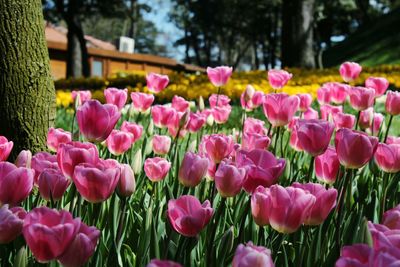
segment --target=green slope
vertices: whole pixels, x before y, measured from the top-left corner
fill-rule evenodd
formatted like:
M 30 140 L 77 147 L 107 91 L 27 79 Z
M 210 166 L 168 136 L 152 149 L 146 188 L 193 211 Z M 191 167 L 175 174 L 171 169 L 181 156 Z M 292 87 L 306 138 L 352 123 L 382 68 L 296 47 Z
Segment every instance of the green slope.
M 400 64 L 400 8 L 399 8 L 387 14 L 370 24 L 366 25 L 358 30 L 353 34 L 324 53 L 323 58 L 324 67 L 336 66 L 345 61 L 349 60 L 358 62 L 365 66 L 373 66 L 383 64 Z

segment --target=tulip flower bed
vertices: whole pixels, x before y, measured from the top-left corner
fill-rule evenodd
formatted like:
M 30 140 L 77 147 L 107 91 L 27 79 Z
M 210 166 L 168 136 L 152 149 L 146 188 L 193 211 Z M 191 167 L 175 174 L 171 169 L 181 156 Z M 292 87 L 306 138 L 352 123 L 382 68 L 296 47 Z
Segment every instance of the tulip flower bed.
M 400 190 L 398 181 L 400 168 L 400 138 L 392 133 L 398 133 L 397 117 L 400 113 L 400 92 L 388 91 L 389 83 L 385 78 L 367 77 L 364 87 L 355 87 L 348 84 L 360 75 L 361 66 L 347 61 L 339 68 L 343 82 L 332 82 L 321 85 L 317 92 L 317 103 L 310 94 L 289 95 L 281 91 L 292 77 L 287 71 L 268 71 L 268 81 L 275 92 L 266 94 L 248 85 L 240 97 L 240 106 L 231 106 L 231 98 L 221 93 L 232 73 L 232 68 L 220 67 L 207 69 L 209 80 L 218 93 L 210 96 L 206 104 L 200 99 L 194 105 L 179 96 L 173 96 L 171 103 L 162 105 L 154 103 L 154 96 L 168 87 L 168 76 L 153 74 L 147 75 L 147 87 L 153 94 L 134 92 L 130 94 L 131 102 L 127 103 L 128 91 L 111 88 L 104 90 L 105 104 L 91 98 L 91 92 L 73 91 L 75 108 L 72 112 L 59 109 L 56 122 L 64 127 L 49 129 L 47 143 L 50 152 L 21 151 L 14 164 L 6 161 L 13 147 L 12 141 L 0 136 L 0 266 L 38 266 L 43 263 L 54 266 L 58 263 L 64 266 L 253 266 L 400 266 Z

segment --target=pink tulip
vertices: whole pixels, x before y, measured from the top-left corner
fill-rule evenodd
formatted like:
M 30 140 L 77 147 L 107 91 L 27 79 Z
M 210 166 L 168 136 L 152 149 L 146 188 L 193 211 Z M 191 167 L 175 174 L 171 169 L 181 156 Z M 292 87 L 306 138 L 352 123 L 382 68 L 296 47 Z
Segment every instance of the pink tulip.
M 331 120 L 336 113 L 343 112 L 343 106 L 334 106 L 327 104 L 320 106 L 321 115 L 321 119 L 326 120 Z
M 359 118 L 358 125 L 360 128 L 360 129 L 364 130 L 371 126 L 372 124 L 373 117 L 374 111 L 373 107 L 369 108 L 360 112 L 360 116 Z
M 351 89 L 349 85 L 341 83 L 335 82 L 324 83 L 324 87 L 328 88 L 330 92 L 330 99 L 333 103 L 338 104 L 343 104 L 345 101 L 348 95 L 348 91 Z
M 272 69 L 268 71 L 268 80 L 272 88 L 276 89 L 280 89 L 284 87 L 292 77 L 292 74 L 284 70 L 278 70 Z
M 0 136 L 0 161 L 4 161 L 7 160 L 8 156 L 9 156 L 11 151 L 13 147 L 13 143 L 12 141 L 8 141 L 6 137 L 2 136 Z
M 367 129 L 367 133 L 374 136 L 378 136 L 380 132 L 385 118 L 383 114 L 379 113 L 374 113 L 373 118 L 371 122 L 371 124 L 369 128 Z
M 34 183 L 37 184 L 39 175 L 46 169 L 54 169 L 58 170 L 60 169 L 57 162 L 57 155 L 54 155 L 47 152 L 38 152 L 32 157 L 31 166 L 31 167 L 34 171 Z
M 400 205 L 399 205 L 394 208 L 387 211 L 383 214 L 382 224 L 389 228 L 389 229 L 396 230 L 400 230 Z
M 169 221 L 174 230 L 184 236 L 189 237 L 193 237 L 199 234 L 202 229 L 208 224 L 214 212 L 211 206 L 209 201 L 207 199 L 202 205 L 196 197 L 189 195 L 184 195 L 175 200 L 169 200 L 167 213 Z
M 315 171 L 317 179 L 322 182 L 330 184 L 333 184 L 336 180 L 340 167 L 340 163 L 336 153 L 336 151 L 334 147 L 329 146 L 327 150 L 322 154 L 320 155 L 315 158 Z
M 378 143 L 376 151 L 374 156 L 375 160 L 375 161 L 379 168 L 385 172 L 390 173 L 396 173 L 400 171 L 400 145 L 396 144 L 390 144 Z
M 264 95 L 264 93 L 259 91 L 255 91 L 255 90 L 251 85 L 247 85 L 246 89 L 242 94 L 240 100 L 242 108 L 246 110 L 247 111 L 251 111 L 261 105 L 263 101 Z
M 188 110 L 189 108 L 189 102 L 187 101 L 182 97 L 175 95 L 174 96 L 171 103 L 173 108 L 179 112 L 184 112 Z
M 324 153 L 328 146 L 334 129 L 334 125 L 329 122 L 322 120 L 298 120 L 296 129 L 297 135 L 298 140 L 302 149 L 314 157 Z
M 96 165 L 99 160 L 99 154 L 97 148 L 94 144 L 86 142 L 83 143 L 74 141 L 66 144 L 60 144 L 57 153 L 57 162 L 60 169 L 64 175 L 68 178 L 72 178 L 74 171 L 75 166 L 81 163 L 87 163 L 91 164 Z M 34 168 L 33 165 L 33 160 L 32 163 L 32 168 Z
M 147 177 L 153 182 L 157 182 L 163 180 L 166 176 L 170 170 L 171 164 L 170 162 L 163 158 L 157 157 L 153 157 L 155 158 L 149 158 L 145 160 L 144 165 L 144 170 L 146 174 Z
M 345 62 L 340 66 L 339 70 L 340 74 L 345 82 L 349 82 L 353 81 L 358 78 L 362 70 L 362 68 L 358 63 L 352 62 Z
M 264 247 L 260 246 L 255 246 L 251 241 L 246 244 L 239 244 L 235 252 L 234 259 L 233 257 L 232 267 L 275 267 L 274 263 L 272 259 L 271 252 L 270 250 Z
M 311 108 L 309 108 L 305 111 L 304 111 L 303 115 L 304 119 L 309 120 L 319 119 L 319 116 L 318 111 L 317 111 L 310 107 Z
M 227 136 L 223 134 L 213 134 L 211 135 L 203 138 L 204 146 L 205 151 L 208 157 L 217 164 L 219 163 L 225 158 L 229 156 L 233 150 L 233 148 L 234 142 L 232 137 L 231 136 Z
M 32 190 L 33 186 L 34 176 L 34 170 L 21 167 L 17 168 L 14 164 L 7 162 L 0 162 L 0 204 L 10 204 L 10 206 L 14 206 L 18 205 L 27 198 Z
M 82 163 L 76 166 L 74 172 L 72 179 L 75 185 L 77 190 L 83 198 L 89 202 L 94 203 L 98 203 L 102 202 L 106 200 L 111 196 L 115 189 L 117 185 L 120 178 L 121 172 L 121 168 L 117 162 L 113 160 L 109 159 L 107 160 L 101 160 L 96 164 Z
M 283 93 L 277 94 L 267 94 L 264 99 L 263 108 L 264 113 L 270 123 L 275 127 L 287 125 L 291 120 L 297 111 L 298 110 L 300 99 L 296 96 L 290 96 Z
M 117 88 L 108 88 L 104 90 L 104 94 L 106 101 L 107 104 L 113 104 L 120 110 L 125 106 L 128 96 L 128 89 L 126 89 L 126 88 L 122 90 Z
M 373 248 L 376 250 L 384 250 L 392 248 L 396 248 L 400 253 L 400 230 L 394 229 L 396 230 L 393 230 L 389 228 L 384 225 L 378 224 L 373 224 L 372 222 L 368 222 L 368 228 L 370 232 L 372 238 L 373 244 Z M 398 256 L 400 260 L 400 254 L 396 255 Z
M 295 129 L 291 131 L 290 140 L 289 139 L 289 144 L 294 150 L 299 152 L 303 151 L 303 148 L 302 148 L 298 138 L 297 132 Z
M 390 91 L 387 94 L 385 105 L 386 112 L 393 116 L 398 115 L 400 114 L 400 92 Z
M 243 132 L 248 133 L 255 133 L 263 135 L 267 132 L 265 128 L 264 127 L 264 121 L 259 120 L 251 117 L 250 117 L 246 119 L 244 123 Z
M 248 133 L 244 132 L 243 134 L 242 141 L 242 148 L 249 151 L 249 150 L 258 149 L 267 149 L 271 142 L 271 140 L 268 136 L 256 133 Z
M 306 93 L 307 94 L 297 94 L 300 100 L 299 105 L 299 110 L 303 112 L 310 108 L 312 101 L 312 96 L 310 94 Z
M 360 87 L 352 87 L 349 91 L 350 99 L 350 103 L 352 107 L 356 110 L 361 111 L 373 106 L 374 104 L 374 100 L 375 92 L 374 90 L 370 88 Z
M 209 79 L 212 84 L 217 87 L 220 87 L 226 84 L 231 76 L 233 71 L 232 67 L 222 66 L 218 66 L 220 67 L 210 68 L 212 67 L 207 67 L 206 71 Z
M 188 122 L 186 126 L 184 127 L 191 133 L 195 133 L 199 131 L 204 125 L 206 122 L 206 118 L 204 115 L 196 113 L 191 112 L 189 116 Z
M 172 261 L 166 260 L 162 260 L 154 259 L 150 261 L 150 263 L 145 267 L 182 267 L 182 265 L 178 263 Z
M 375 90 L 375 97 L 379 97 L 385 94 L 386 91 L 389 86 L 389 83 L 387 79 L 382 77 L 370 77 L 366 79 L 365 83 L 365 87 L 371 88 Z
M 18 207 L 11 208 L 6 204 L 0 207 L 0 245 L 9 243 L 16 239 L 20 235 L 22 231 L 23 224 L 23 220 L 26 215 L 25 209 Z
M 90 90 L 82 90 L 76 91 L 78 90 L 73 90 L 71 94 L 73 101 L 77 101 L 77 99 L 79 99 L 78 106 L 82 105 L 84 103 L 92 98 L 92 95 Z
M 129 121 L 124 121 L 121 126 L 121 131 L 127 132 L 133 134 L 132 143 L 134 143 L 141 138 L 143 131 L 143 126 L 135 123 L 127 122 Z
M 37 261 L 43 263 L 53 260 L 60 256 L 70 247 L 76 236 L 81 226 L 81 221 L 79 218 L 73 219 L 72 215 L 68 212 L 63 210 L 59 211 L 45 207 L 41 207 L 39 208 L 35 208 L 27 214 L 24 220 L 23 233 L 25 240 Z
M 321 86 L 317 91 L 317 98 L 318 102 L 320 105 L 329 104 L 331 100 L 331 92 L 329 87 Z
M 362 132 L 352 130 L 345 128 L 343 128 L 337 131 L 335 139 L 335 144 L 336 150 L 340 163 L 345 167 L 351 169 L 356 169 L 360 168 L 370 161 L 377 147 L 378 141 L 377 137 L 372 137 Z
M 146 77 L 147 87 L 150 92 L 155 93 L 159 93 L 164 90 L 167 86 L 169 82 L 169 79 L 167 75 L 162 75 L 154 73 L 148 73 Z
M 220 107 L 216 107 L 212 108 L 212 115 L 214 119 L 217 124 L 223 124 L 227 122 L 232 109 L 231 106 L 227 105 L 227 106 Z
M 229 105 L 229 104 L 231 100 L 228 96 L 220 94 L 221 95 L 216 94 L 212 94 L 209 98 L 209 103 L 211 108 L 219 107 L 223 107 Z
M 386 144 L 400 144 L 400 137 L 390 136 L 388 136 L 386 142 Z
M 169 152 L 171 144 L 171 139 L 169 136 L 159 135 L 154 135 L 152 139 L 152 144 L 153 152 L 156 154 L 161 155 L 165 155 Z
M 304 191 L 308 192 L 314 196 L 316 200 L 311 209 L 310 214 L 306 218 L 304 224 L 313 226 L 322 224 L 334 207 L 335 207 L 336 203 L 337 194 L 337 190 L 333 188 L 327 189 L 321 184 L 313 183 L 302 184 L 295 182 L 291 187 L 303 189 Z
M 191 152 L 186 152 L 182 161 L 179 171 L 178 176 L 179 180 L 184 186 L 189 187 L 195 187 L 201 182 L 202 178 L 206 175 L 208 167 L 208 159 L 200 156 Z
M 215 174 L 214 182 L 215 180 L 215 185 L 219 193 L 223 197 L 233 197 L 240 193 L 244 181 L 246 176 L 246 170 L 243 168 L 237 168 L 235 165 L 222 161 L 219 166 Z
M 177 121 L 179 126 L 179 117 L 177 111 L 173 108 L 161 105 L 157 105 L 152 107 L 151 112 L 152 118 L 155 126 L 159 127 L 160 128 L 165 128 L 172 124 L 176 124 Z
M 154 95 L 150 94 L 143 93 L 139 92 L 132 92 L 131 94 L 132 106 L 134 110 L 144 113 L 145 112 L 150 108 L 154 101 Z
M 251 208 L 253 217 L 256 223 L 261 226 L 269 224 L 272 228 L 281 233 L 293 233 L 304 223 L 311 211 L 316 199 L 311 193 L 302 189 L 293 187 L 287 187 L 285 188 L 279 185 L 273 185 L 269 188 L 265 188 L 261 186 L 257 187 L 251 198 Z
M 89 100 L 77 109 L 77 118 L 78 124 L 80 131 L 85 138 L 89 141 L 94 142 L 100 142 L 105 140 L 109 135 L 115 126 L 119 119 L 121 115 L 116 106 L 111 104 L 106 104 L 102 105 L 99 101 L 95 100 Z
M 286 163 L 285 159 L 278 159 L 270 152 L 265 150 L 259 149 L 255 149 L 248 152 L 243 150 L 239 150 L 236 155 L 236 164 L 238 168 L 246 168 L 247 176 L 243 184 L 244 190 L 249 193 L 253 192 L 257 187 L 261 185 L 265 187 L 268 187 L 276 183 L 283 172 L 285 168 Z
M 345 128 L 347 128 L 352 129 L 354 126 L 356 121 L 356 117 L 354 115 L 350 114 L 342 113 L 343 112 L 339 112 L 333 115 L 333 119 L 336 129 Z
M 58 259 L 58 260 L 63 266 L 68 267 L 83 266 L 93 254 L 96 248 L 98 241 L 100 237 L 101 233 L 97 228 L 92 226 L 90 227 L 82 222 L 76 235 L 72 242 Z
M 22 150 L 18 155 L 15 161 L 15 165 L 18 167 L 20 167 L 31 168 L 32 156 L 32 154 L 30 150 Z M 57 167 L 58 169 L 58 166 Z
M 57 201 L 61 199 L 66 191 L 71 181 L 63 175 L 60 170 L 54 169 L 46 169 L 41 172 L 38 178 L 38 185 L 40 194 L 42 198 L 48 201 L 52 199 L 52 200 Z
M 49 128 L 47 136 L 47 146 L 51 151 L 56 152 L 58 148 L 59 144 L 63 143 L 67 143 L 72 141 L 72 138 L 71 133 L 60 128 L 56 129 L 52 127 L 50 128 Z
M 136 183 L 133 170 L 132 169 L 130 165 L 126 164 L 121 164 L 121 173 L 119 181 L 117 185 L 117 191 L 120 196 L 127 197 L 131 196 L 135 191 L 136 187 Z
M 112 130 L 112 131 L 106 140 L 106 144 L 110 153 L 117 156 L 122 154 L 129 150 L 131 148 L 134 137 L 130 132 L 121 131 L 117 130 Z

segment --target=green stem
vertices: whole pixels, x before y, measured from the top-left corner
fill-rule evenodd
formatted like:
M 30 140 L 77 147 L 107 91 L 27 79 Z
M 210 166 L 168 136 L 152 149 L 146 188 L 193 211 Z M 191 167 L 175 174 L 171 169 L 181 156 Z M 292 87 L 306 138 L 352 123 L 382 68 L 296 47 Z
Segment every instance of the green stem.
M 355 126 L 355 130 L 357 130 L 360 117 L 361 111 L 358 111 L 356 122 Z
M 314 156 L 311 156 L 311 160 L 310 161 L 308 174 L 307 178 L 308 182 L 310 182 L 313 176 L 314 162 Z
M 383 143 L 387 143 L 386 142 L 389 132 L 390 128 L 392 123 L 393 115 L 390 115 L 390 116 L 387 129 L 386 130 L 385 136 L 383 142 Z
M 389 175 L 388 173 L 384 173 L 383 177 L 382 190 L 381 206 L 380 215 L 380 219 L 382 219 L 383 215 L 383 214 L 385 211 L 385 205 L 387 193 L 388 181 Z

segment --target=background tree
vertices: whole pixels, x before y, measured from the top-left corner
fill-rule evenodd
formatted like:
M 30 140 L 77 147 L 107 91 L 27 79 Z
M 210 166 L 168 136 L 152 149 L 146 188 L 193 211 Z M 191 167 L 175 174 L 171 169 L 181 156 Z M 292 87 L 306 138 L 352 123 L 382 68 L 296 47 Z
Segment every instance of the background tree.
M 24 149 L 29 149 L 33 152 L 41 151 L 46 149 L 46 137 L 48 128 L 53 124 L 55 116 L 55 91 L 49 68 L 49 58 L 44 33 L 44 23 L 40 0 L 0 0 L 0 49 L 1 53 L 0 62 L 0 134 L 15 142 L 11 158 L 12 160 L 18 152 Z

